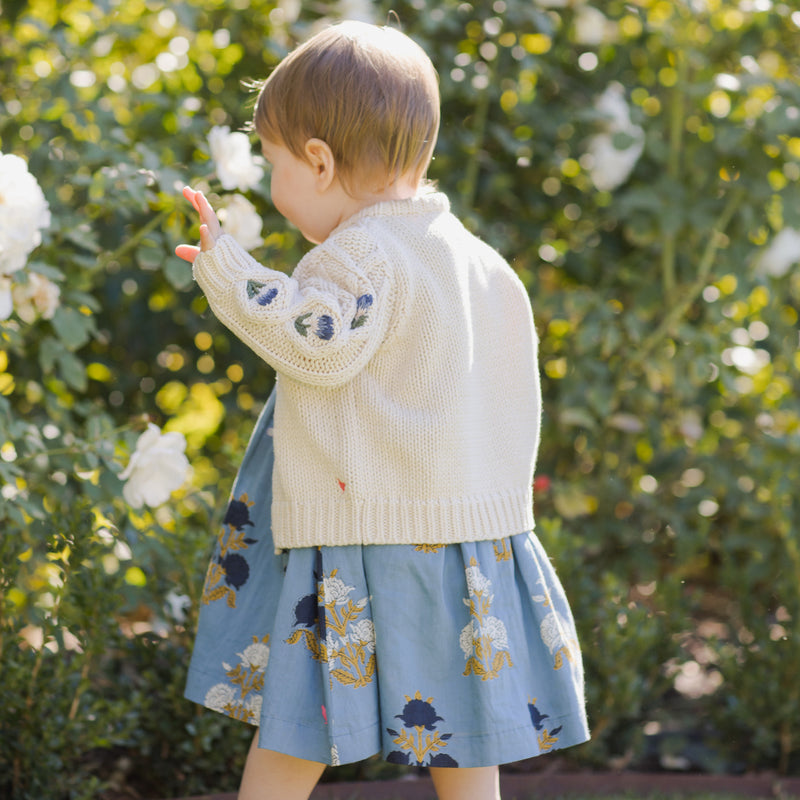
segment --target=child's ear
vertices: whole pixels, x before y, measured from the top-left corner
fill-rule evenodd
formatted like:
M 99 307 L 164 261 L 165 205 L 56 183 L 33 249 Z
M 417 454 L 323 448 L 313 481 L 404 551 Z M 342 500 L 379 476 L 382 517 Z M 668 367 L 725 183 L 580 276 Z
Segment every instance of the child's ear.
M 315 172 L 317 179 L 317 183 L 319 191 L 325 191 L 334 181 L 336 168 L 335 161 L 330 146 L 324 141 L 317 138 L 311 138 L 306 143 L 304 149 L 305 155 Z

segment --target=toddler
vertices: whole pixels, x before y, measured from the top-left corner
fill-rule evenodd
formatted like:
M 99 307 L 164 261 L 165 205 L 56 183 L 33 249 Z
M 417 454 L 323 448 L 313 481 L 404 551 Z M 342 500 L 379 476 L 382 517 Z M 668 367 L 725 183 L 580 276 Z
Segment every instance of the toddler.
M 440 124 L 436 70 L 419 46 L 395 29 L 348 21 L 322 31 L 287 56 L 261 86 L 253 122 L 271 171 L 271 196 L 275 207 L 315 245 L 288 276 L 256 262 L 221 229 L 203 193 L 183 191 L 200 216 L 200 246 L 178 246 L 217 317 L 277 372 L 276 386 L 259 419 L 239 471 L 205 581 L 198 633 L 188 679 L 186 697 L 258 727 L 241 779 L 240 800 L 307 799 L 326 765 L 354 762 L 379 752 L 389 762 L 429 767 L 440 800 L 499 798 L 498 766 L 587 740 L 581 659 L 570 608 L 557 578 L 533 531 L 532 482 L 541 418 L 536 338 L 527 292 L 500 254 L 465 229 L 425 178 Z

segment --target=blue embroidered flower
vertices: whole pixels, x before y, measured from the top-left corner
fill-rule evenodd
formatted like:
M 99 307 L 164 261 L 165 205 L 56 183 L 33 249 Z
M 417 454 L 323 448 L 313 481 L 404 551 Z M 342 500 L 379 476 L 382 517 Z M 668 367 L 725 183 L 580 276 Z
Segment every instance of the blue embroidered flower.
M 250 568 L 245 558 L 237 553 L 231 553 L 220 559 L 219 562 L 225 574 L 225 582 L 237 590 L 241 588 L 248 580 Z
M 437 753 L 430 758 L 428 766 L 433 767 L 440 767 L 453 768 L 458 767 L 458 762 L 446 753 Z M 440 738 L 444 739 L 445 735 Z
M 297 603 L 294 610 L 295 616 L 295 626 L 301 625 L 308 628 L 312 627 L 316 624 L 318 616 L 318 608 L 317 597 L 312 593 L 301 598 Z
M 549 731 L 545 726 L 545 720 L 549 718 L 549 714 L 544 714 L 539 711 L 535 704 L 536 698 L 528 703 L 528 707 L 534 728 L 537 733 L 537 739 L 541 752 L 546 752 L 552 749 L 558 743 L 558 735 L 561 731 L 563 726 L 559 726 Z
M 315 332 L 320 339 L 329 340 L 334 336 L 334 323 L 332 318 L 326 314 L 319 317 L 317 324 L 317 328 Z
M 444 720 L 436 712 L 432 704 L 433 697 L 423 701 L 421 693 L 417 691 L 413 698 L 407 695 L 403 713 L 394 717 L 402 720 L 405 730 L 399 731 L 387 728 L 387 733 L 393 737 L 393 743 L 401 749 L 390 752 L 387 756 L 387 761 L 398 764 L 441 767 L 458 767 L 457 761 L 450 756 L 439 751 L 448 746 L 448 742 L 452 737 L 452 733 L 439 733 L 436 723 Z M 434 734 L 422 733 L 426 730 Z
M 430 731 L 435 730 L 435 723 L 444 719 L 437 715 L 435 710 L 431 703 L 416 698 L 408 701 L 405 706 L 402 714 L 394 716 L 403 721 L 405 727 L 409 728 L 414 727 L 421 726 Z
M 278 294 L 278 288 L 272 287 L 265 292 L 257 296 L 257 300 L 258 304 L 264 306 L 269 305 L 272 301 Z
M 249 511 L 249 506 L 241 500 L 232 500 L 229 505 L 222 524 L 229 525 L 237 530 L 241 530 L 246 525 L 252 526 L 255 524 L 250 520 Z
M 532 701 L 528 703 L 528 708 L 533 726 L 537 731 L 541 731 L 544 726 L 544 721 L 550 716 L 547 714 L 541 714 Z
M 351 329 L 355 329 L 361 327 L 366 323 L 368 316 L 367 311 L 373 303 L 373 295 L 365 294 L 356 299 L 356 313 L 351 323 Z

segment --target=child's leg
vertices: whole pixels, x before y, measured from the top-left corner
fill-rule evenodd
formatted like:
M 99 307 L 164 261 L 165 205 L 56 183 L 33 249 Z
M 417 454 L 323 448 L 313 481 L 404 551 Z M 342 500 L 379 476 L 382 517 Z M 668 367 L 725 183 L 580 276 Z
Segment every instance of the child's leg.
M 474 768 L 430 768 L 431 775 L 439 800 L 500 800 L 499 775 L 499 770 L 497 766 Z
M 237 800 L 307 800 L 323 772 L 325 765 L 321 763 L 297 758 L 257 747 L 258 733 L 257 731 L 248 754 Z

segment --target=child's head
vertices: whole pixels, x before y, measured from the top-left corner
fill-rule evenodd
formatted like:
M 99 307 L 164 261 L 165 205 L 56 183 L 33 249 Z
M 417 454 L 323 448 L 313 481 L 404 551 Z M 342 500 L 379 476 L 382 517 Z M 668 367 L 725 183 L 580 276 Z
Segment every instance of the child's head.
M 261 86 L 254 113 L 254 127 L 260 138 L 284 146 L 298 158 L 305 159 L 304 144 L 313 137 L 327 142 L 333 154 L 340 183 L 351 195 L 360 190 L 375 191 L 383 188 L 401 176 L 410 175 L 417 181 L 423 176 L 431 159 L 439 124 L 439 97 L 437 76 L 430 59 L 418 45 L 397 30 L 356 22 L 345 22 L 323 30 L 288 55 Z

